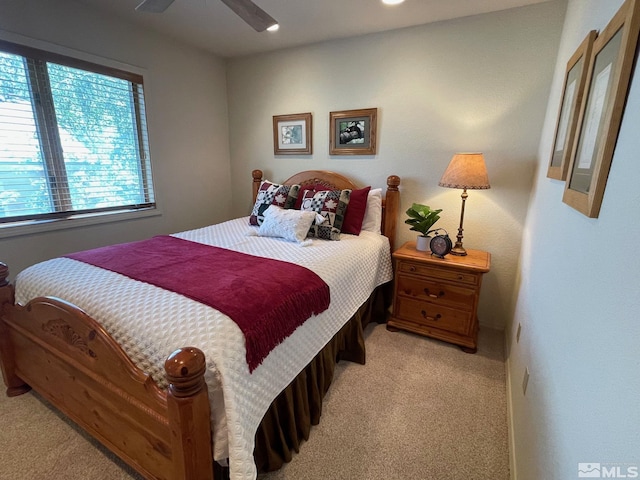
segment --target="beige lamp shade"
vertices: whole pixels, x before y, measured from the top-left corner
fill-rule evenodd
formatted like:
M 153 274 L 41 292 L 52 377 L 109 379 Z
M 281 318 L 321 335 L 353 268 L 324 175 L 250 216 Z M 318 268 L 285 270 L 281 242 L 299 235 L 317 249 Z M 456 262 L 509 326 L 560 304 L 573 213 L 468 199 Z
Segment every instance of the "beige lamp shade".
M 456 153 L 451 160 L 439 183 L 440 186 L 450 188 L 462 189 L 463 193 L 461 194 L 462 204 L 459 227 L 456 244 L 451 250 L 451 254 L 456 255 L 467 255 L 466 249 L 463 246 L 463 224 L 465 207 L 465 203 L 468 196 L 467 189 L 489 189 L 490 186 L 484 158 L 482 153 Z
M 444 187 L 462 189 L 489 189 L 490 186 L 484 158 L 482 153 L 456 153 L 451 160 L 447 168 L 439 182 L 440 186 Z

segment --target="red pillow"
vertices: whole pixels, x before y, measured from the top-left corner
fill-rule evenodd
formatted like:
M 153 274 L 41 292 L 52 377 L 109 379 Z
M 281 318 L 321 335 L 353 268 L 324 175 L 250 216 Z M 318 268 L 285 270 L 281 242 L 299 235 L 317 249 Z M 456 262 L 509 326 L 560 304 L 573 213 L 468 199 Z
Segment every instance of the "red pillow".
M 367 204 L 368 194 L 372 186 L 369 186 L 364 188 L 352 190 L 351 195 L 341 230 L 342 233 L 357 235 L 360 234 Z

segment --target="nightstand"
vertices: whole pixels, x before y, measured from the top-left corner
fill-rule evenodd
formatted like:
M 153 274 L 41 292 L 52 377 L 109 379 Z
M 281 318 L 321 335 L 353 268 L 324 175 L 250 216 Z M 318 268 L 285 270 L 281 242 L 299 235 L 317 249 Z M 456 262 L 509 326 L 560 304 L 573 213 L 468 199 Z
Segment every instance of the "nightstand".
M 386 328 L 392 332 L 400 329 L 442 340 L 459 345 L 466 353 L 475 353 L 477 349 L 478 319 L 477 310 L 483 274 L 489 272 L 491 256 L 488 252 L 467 249 L 467 256 L 448 255 L 442 259 L 432 256 L 429 252 L 417 251 L 414 242 L 408 242 L 392 254 L 395 268 L 394 281 L 393 311 Z

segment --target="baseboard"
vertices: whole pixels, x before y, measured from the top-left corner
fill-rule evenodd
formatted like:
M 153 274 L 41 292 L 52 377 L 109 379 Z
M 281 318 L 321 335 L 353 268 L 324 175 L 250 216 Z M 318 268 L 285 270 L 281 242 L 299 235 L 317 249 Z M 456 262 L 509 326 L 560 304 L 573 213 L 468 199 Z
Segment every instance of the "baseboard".
M 513 424 L 512 392 L 510 370 L 510 354 L 509 341 L 512 331 L 508 328 L 501 328 L 480 323 L 481 328 L 485 328 L 502 331 L 503 333 L 505 360 L 506 396 L 507 410 L 508 447 L 509 466 L 510 476 L 510 480 L 517 480 L 517 473 L 515 451 L 515 442 Z
M 508 441 L 508 450 L 509 462 L 510 480 L 517 480 L 517 469 L 515 451 L 515 441 L 513 415 L 512 392 L 512 385 L 510 371 L 510 358 L 508 354 L 505 359 L 506 379 L 506 391 L 507 413 Z M 505 352 L 509 352 L 508 343 L 509 335 L 505 335 Z

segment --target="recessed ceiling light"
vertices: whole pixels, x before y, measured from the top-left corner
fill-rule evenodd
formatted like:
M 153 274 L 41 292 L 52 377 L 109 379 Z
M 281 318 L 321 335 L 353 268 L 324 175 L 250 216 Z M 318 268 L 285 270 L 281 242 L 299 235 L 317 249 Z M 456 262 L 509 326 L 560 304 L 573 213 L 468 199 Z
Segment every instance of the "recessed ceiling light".
M 404 0 L 382 0 L 383 3 L 389 5 L 395 5 L 400 4 L 404 2 Z
M 267 31 L 274 32 L 278 30 L 279 30 L 279 24 L 275 24 L 267 28 Z

